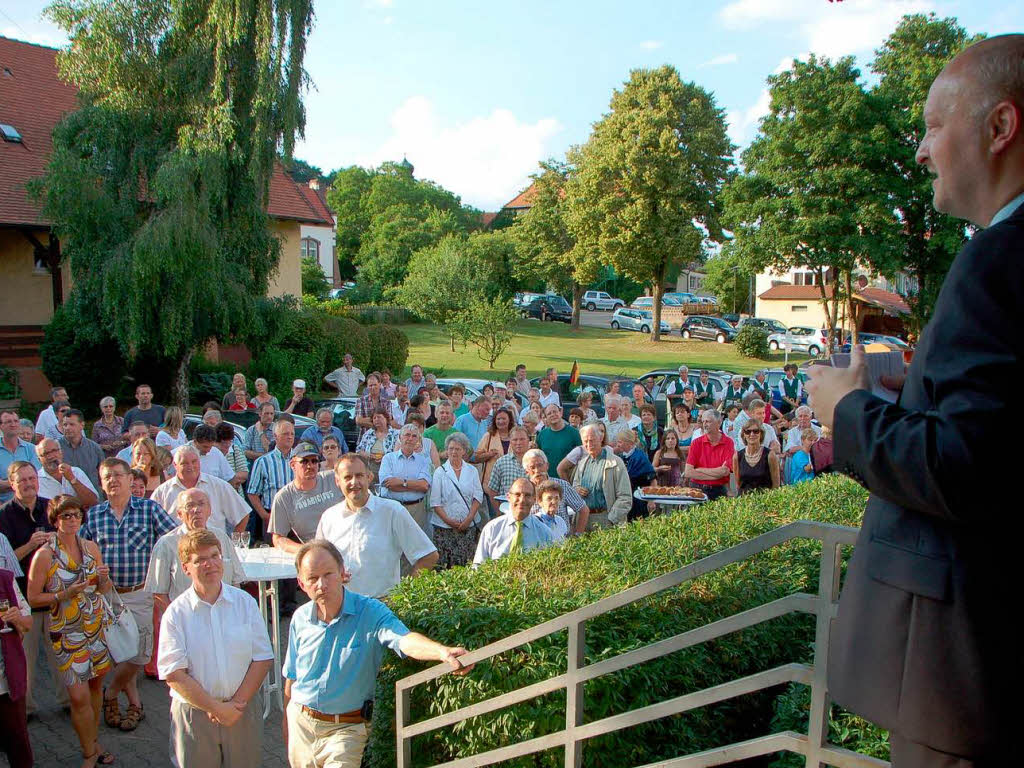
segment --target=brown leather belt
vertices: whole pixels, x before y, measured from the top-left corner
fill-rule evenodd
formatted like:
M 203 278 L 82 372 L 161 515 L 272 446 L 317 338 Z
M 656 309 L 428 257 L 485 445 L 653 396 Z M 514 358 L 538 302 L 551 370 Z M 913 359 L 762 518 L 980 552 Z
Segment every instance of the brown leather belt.
M 119 594 L 126 594 L 135 592 L 140 590 L 145 587 L 145 581 L 140 583 L 132 586 L 126 587 L 119 587 L 115 586 L 115 591 Z
M 420 499 L 409 501 L 400 501 L 401 504 L 405 506 L 413 506 L 419 504 L 423 501 L 425 497 L 421 497 Z
M 318 721 L 327 722 L 336 724 L 343 723 L 359 723 L 366 722 L 360 709 L 349 712 L 340 714 L 326 714 L 313 709 L 305 705 L 301 705 L 301 711 Z

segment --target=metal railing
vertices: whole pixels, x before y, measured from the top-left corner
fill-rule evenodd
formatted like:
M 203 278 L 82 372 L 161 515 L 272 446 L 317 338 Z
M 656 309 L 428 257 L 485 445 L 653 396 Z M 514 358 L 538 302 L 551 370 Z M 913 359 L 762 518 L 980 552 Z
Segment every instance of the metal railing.
M 397 768 L 411 768 L 412 738 L 558 690 L 566 690 L 565 728 L 560 731 L 433 766 L 437 768 L 475 768 L 557 747 L 564 748 L 565 768 L 581 768 L 584 740 L 786 683 L 797 682 L 811 686 L 811 700 L 808 733 L 786 731 L 642 766 L 648 768 L 715 766 L 746 758 L 786 751 L 804 755 L 808 768 L 826 764 L 844 768 L 884 768 L 890 764 L 827 743 L 829 702 L 826 680 L 832 621 L 837 614 L 842 546 L 855 544 L 857 529 L 810 521 L 791 523 L 636 586 L 476 650 L 462 658 L 475 664 L 562 630 L 568 631 L 568 665 L 565 673 L 423 721 L 411 723 L 411 690 L 448 672 L 448 665 L 437 665 L 396 682 Z M 821 540 L 818 595 L 795 593 L 760 606 L 592 664 L 585 664 L 586 623 L 594 618 L 796 539 Z M 584 719 L 584 684 L 589 680 L 640 664 L 791 613 L 813 614 L 816 618 L 813 665 L 790 663 L 712 687 L 588 723 Z

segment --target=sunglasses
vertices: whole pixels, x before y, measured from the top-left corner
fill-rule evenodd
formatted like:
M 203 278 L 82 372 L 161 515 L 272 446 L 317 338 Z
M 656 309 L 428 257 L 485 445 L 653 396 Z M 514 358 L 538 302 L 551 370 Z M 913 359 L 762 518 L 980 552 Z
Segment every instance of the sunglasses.
M 314 457 L 305 457 L 298 460 L 301 465 L 317 465 L 321 462 L 318 458 Z
M 758 435 L 762 434 L 762 431 L 758 429 L 754 429 L 746 430 L 746 429 L 742 431 L 742 434 L 747 435 Z
M 82 512 L 78 511 L 73 512 L 68 512 L 62 513 L 57 517 L 62 520 L 81 519 L 83 516 Z

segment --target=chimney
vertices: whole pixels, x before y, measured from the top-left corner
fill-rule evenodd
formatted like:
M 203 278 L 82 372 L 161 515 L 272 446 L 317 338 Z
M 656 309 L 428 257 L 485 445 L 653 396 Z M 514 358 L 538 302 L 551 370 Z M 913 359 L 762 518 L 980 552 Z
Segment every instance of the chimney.
M 315 177 L 309 180 L 308 185 L 312 190 L 317 191 L 320 189 L 320 180 Z

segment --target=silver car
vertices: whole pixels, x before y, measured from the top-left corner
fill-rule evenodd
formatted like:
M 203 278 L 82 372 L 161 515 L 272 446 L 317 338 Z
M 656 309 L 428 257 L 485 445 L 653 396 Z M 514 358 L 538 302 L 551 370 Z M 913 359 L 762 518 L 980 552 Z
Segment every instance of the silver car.
M 773 333 L 768 336 L 768 348 L 773 351 L 788 349 L 791 352 L 805 353 L 812 357 L 817 357 L 824 351 L 828 350 L 828 342 L 823 330 L 808 327 L 791 327 L 784 333 Z
M 653 326 L 653 312 L 646 310 L 620 307 L 615 310 L 610 320 L 610 326 L 614 329 L 622 329 L 638 331 L 642 333 L 650 333 Z M 662 333 L 669 333 L 671 329 L 668 323 L 663 320 L 659 324 Z

